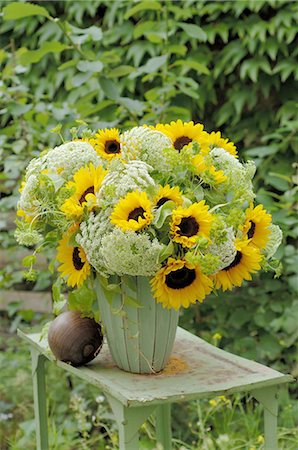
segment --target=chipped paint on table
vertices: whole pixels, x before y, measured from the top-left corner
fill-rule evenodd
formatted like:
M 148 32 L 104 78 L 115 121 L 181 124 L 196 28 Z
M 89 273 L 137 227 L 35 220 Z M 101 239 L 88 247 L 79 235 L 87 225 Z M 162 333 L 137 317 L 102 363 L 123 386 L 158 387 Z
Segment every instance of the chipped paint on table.
M 138 406 L 159 404 L 161 400 L 167 402 L 173 402 L 242 391 L 247 391 L 289 382 L 293 380 L 290 375 L 286 375 L 255 362 L 234 355 L 211 345 L 181 328 L 178 328 L 174 349 L 168 364 L 162 373 L 141 375 L 126 372 L 119 369 L 114 364 L 106 343 L 100 353 L 94 360 L 84 367 L 76 368 L 57 360 L 56 364 L 65 370 L 93 384 L 120 401 L 125 406 Z M 31 346 L 43 354 L 49 359 L 54 361 L 53 355 L 49 352 L 46 340 L 40 341 L 40 334 L 25 334 L 19 331 L 19 336 L 29 342 Z

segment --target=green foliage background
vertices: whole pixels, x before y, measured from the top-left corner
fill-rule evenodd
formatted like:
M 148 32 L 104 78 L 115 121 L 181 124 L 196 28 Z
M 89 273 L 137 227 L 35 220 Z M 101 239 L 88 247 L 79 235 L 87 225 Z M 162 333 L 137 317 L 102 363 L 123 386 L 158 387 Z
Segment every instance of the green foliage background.
M 111 1 L 87 0 L 83 2 L 41 1 L 32 4 L 0 1 L 2 9 L 0 63 L 1 126 L 0 143 L 1 174 L 0 179 L 2 220 L 1 245 L 8 251 L 14 250 L 13 230 L 8 230 L 11 211 L 15 210 L 21 176 L 29 160 L 44 149 L 60 143 L 60 136 L 49 131 L 61 123 L 64 139 L 70 138 L 69 129 L 85 122 L 89 128 L 108 127 L 124 128 L 138 124 L 164 122 L 179 119 L 203 122 L 207 131 L 219 130 L 237 144 L 241 159 L 254 159 L 258 168 L 255 183 L 257 202 L 262 202 L 284 231 L 284 242 L 278 253 L 284 267 L 282 277 L 275 280 L 272 273 L 262 274 L 240 289 L 209 298 L 203 305 L 197 305 L 184 313 L 181 321 L 184 326 L 212 342 L 215 333 L 222 335 L 221 346 L 234 352 L 297 374 L 298 302 L 298 260 L 295 244 L 298 228 L 295 224 L 295 203 L 297 199 L 297 180 L 295 154 L 298 150 L 297 127 L 297 39 L 298 3 L 287 1 L 204 1 L 196 0 L 174 1 Z M 23 282 L 23 273 L 13 265 L 7 265 L 1 272 L 1 289 L 11 288 Z M 48 289 L 53 281 L 45 270 L 36 280 L 35 289 Z

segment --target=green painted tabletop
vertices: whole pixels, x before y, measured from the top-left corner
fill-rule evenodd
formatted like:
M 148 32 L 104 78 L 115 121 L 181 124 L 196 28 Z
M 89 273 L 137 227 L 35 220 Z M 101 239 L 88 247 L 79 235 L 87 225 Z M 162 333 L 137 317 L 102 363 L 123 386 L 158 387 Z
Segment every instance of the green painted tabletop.
M 163 402 L 173 402 L 218 395 L 226 395 L 230 393 L 250 390 L 294 381 L 292 375 L 285 375 L 277 371 L 255 362 L 232 354 L 211 345 L 194 335 L 179 327 L 177 333 L 173 352 L 169 362 L 164 371 L 157 374 L 141 375 L 124 372 L 116 367 L 112 360 L 106 342 L 97 357 L 86 366 L 78 368 L 56 360 L 50 350 L 46 339 L 40 340 L 40 333 L 26 334 L 19 330 L 18 335 L 50 360 L 55 361 L 59 367 L 100 388 L 103 392 L 111 395 L 126 406 L 141 406 Z

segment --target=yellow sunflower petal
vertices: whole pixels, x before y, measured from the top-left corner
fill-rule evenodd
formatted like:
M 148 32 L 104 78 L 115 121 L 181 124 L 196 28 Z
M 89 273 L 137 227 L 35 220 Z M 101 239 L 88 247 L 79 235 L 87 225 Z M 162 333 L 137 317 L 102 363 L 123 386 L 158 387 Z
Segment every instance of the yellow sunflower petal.
M 69 243 L 70 238 L 73 232 L 73 229 L 64 234 L 59 242 L 57 254 L 57 260 L 62 264 L 58 267 L 58 271 L 61 272 L 61 276 L 67 280 L 67 284 L 72 287 L 80 287 L 89 275 L 90 273 L 90 265 L 87 260 L 84 250 L 80 246 L 75 247 Z
M 250 238 L 250 243 L 260 249 L 264 249 L 269 239 L 270 233 L 270 227 L 272 220 L 272 216 L 266 212 L 262 204 L 255 207 L 254 208 L 252 203 L 246 211 L 245 224 L 239 229 L 246 235 L 249 240 Z
M 136 191 L 129 193 L 116 204 L 110 218 L 112 224 L 116 225 L 123 230 L 129 230 L 138 231 L 150 224 L 153 218 L 152 209 L 152 205 L 145 192 Z
M 204 199 L 198 203 L 195 203 L 186 208 L 179 207 L 173 211 L 170 227 L 170 233 L 173 240 L 174 241 L 181 244 L 185 247 L 192 247 L 196 242 L 199 236 L 209 237 L 213 216 L 208 211 L 209 207 L 206 205 Z
M 169 258 L 166 265 L 161 269 L 157 273 L 151 281 L 151 285 L 154 297 L 156 301 L 162 303 L 165 308 L 173 308 L 177 310 L 182 306 L 186 308 L 191 304 L 197 301 L 202 302 L 206 296 L 211 292 L 213 284 L 210 278 L 203 274 L 202 273 L 199 267 L 189 263 L 185 260 L 176 260 L 172 258 Z
M 160 186 L 156 196 L 155 196 L 154 200 L 154 204 L 157 208 L 158 207 L 162 206 L 166 201 L 173 201 L 177 206 L 181 206 L 183 202 L 182 195 L 181 191 L 180 191 L 179 187 L 175 186 L 172 189 L 168 183 L 166 186 Z
M 193 121 L 187 122 L 182 122 L 180 119 L 175 122 L 173 121 L 169 124 L 157 124 L 155 129 L 163 133 L 168 136 L 171 140 L 174 148 L 180 152 L 183 147 L 188 145 L 193 141 L 198 141 L 204 134 L 208 134 L 203 131 L 203 125 L 199 123 L 195 125 Z
M 74 174 L 73 181 L 68 182 L 67 187 L 69 189 L 73 189 L 74 191 L 73 195 L 63 203 L 60 209 L 69 217 L 73 217 L 79 219 L 83 213 L 84 207 L 86 205 L 89 211 L 96 205 L 96 199 L 95 195 L 98 191 L 107 172 L 100 166 L 96 167 L 91 163 L 87 166 L 82 168 Z
M 115 128 L 111 128 L 113 129 L 108 129 L 100 130 L 96 133 L 94 138 L 89 139 L 90 144 L 93 146 L 98 155 L 105 159 L 110 160 L 121 155 L 120 140 L 119 130 Z
M 223 269 L 214 275 L 215 283 L 215 288 L 221 288 L 223 291 L 230 290 L 235 286 L 241 286 L 244 280 L 250 281 L 252 279 L 252 275 L 261 269 L 260 263 L 262 258 L 259 248 L 249 245 L 249 240 L 236 240 L 235 244 L 237 251 L 234 261 L 227 267 Z

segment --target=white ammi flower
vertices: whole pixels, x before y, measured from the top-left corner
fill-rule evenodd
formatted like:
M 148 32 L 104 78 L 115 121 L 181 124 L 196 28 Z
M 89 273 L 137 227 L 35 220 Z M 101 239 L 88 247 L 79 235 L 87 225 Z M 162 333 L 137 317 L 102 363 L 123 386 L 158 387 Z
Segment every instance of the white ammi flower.
M 156 130 L 153 130 L 148 127 L 141 126 L 139 127 L 135 127 L 128 131 L 127 131 L 120 136 L 120 142 L 122 155 L 125 160 L 133 160 L 138 158 L 152 166 L 156 170 L 162 172 L 166 171 L 168 165 L 164 151 L 164 149 L 172 147 L 172 142 L 166 135 Z
M 76 141 L 72 141 L 49 150 L 45 155 L 38 158 L 33 159 L 28 166 L 26 173 L 26 180 L 33 174 L 38 175 L 45 170 L 57 171 L 65 180 L 69 180 L 80 168 L 92 163 L 97 167 L 101 162 L 96 152 L 90 144 L 86 142 Z
M 155 238 L 151 241 L 148 234 L 144 233 L 136 233 L 133 231 L 123 231 L 118 228 L 113 231 L 105 235 L 102 239 L 102 252 L 106 267 L 111 274 L 117 274 L 121 276 L 126 274 L 133 276 L 153 276 L 162 265 L 158 262 L 158 257 L 164 245 L 159 243 Z

